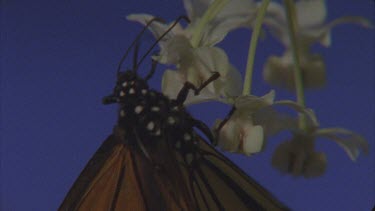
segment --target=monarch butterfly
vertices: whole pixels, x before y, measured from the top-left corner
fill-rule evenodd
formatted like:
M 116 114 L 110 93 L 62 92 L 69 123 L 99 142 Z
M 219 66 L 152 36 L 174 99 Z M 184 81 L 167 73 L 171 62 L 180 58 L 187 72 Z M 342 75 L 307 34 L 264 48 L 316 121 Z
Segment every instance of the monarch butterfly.
M 159 21 L 155 19 L 147 24 L 120 61 L 117 77 L 117 82 L 112 95 L 104 98 L 104 104 L 115 103 L 120 103 L 119 118 L 112 135 L 107 138 L 88 163 L 70 190 L 59 208 L 59 211 L 111 210 L 115 211 L 126 210 L 154 211 L 161 210 L 175 211 L 180 210 L 287 210 L 289 209 L 278 201 L 267 191 L 201 137 L 195 130 L 201 131 L 212 143 L 214 139 L 208 127 L 200 121 L 193 118 L 185 109 L 183 105 L 189 91 L 193 89 L 196 94 L 208 84 L 219 77 L 219 73 L 213 73 L 212 77 L 200 86 L 196 87 L 188 82 L 184 84 L 176 99 L 169 99 L 161 93 L 148 87 L 147 80 L 151 78 L 155 70 L 156 62 L 153 62 L 151 70 L 144 79 L 137 74 L 138 66 L 155 45 L 174 25 L 159 38 L 139 62 L 137 62 L 138 46 L 138 39 L 152 21 Z M 125 72 L 120 71 L 121 64 L 135 43 L 133 68 Z

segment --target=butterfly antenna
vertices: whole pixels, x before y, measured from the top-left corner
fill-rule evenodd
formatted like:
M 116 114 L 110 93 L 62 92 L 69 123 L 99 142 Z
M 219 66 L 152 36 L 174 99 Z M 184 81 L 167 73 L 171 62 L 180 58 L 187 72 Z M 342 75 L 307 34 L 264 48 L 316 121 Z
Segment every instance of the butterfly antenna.
M 155 21 L 164 22 L 161 18 L 155 17 L 148 21 L 147 23 L 141 31 L 142 32 L 139 32 L 135 39 L 132 43 L 128 48 L 120 60 L 119 65 L 118 63 L 117 73 L 119 73 L 121 68 L 122 63 L 123 63 L 130 51 L 132 47 L 138 43 L 141 37 L 150 25 Z M 138 63 L 134 63 L 134 66 L 133 68 L 137 66 L 135 65 Z
M 136 67 L 138 60 L 138 56 L 140 44 L 139 40 L 138 39 L 134 47 L 133 62 L 133 69 L 131 69 L 135 72 L 137 71 Z
M 179 16 L 170 27 L 158 38 L 148 50 L 143 56 L 140 60 L 136 66 L 137 69 L 139 66 L 149 54 L 152 50 L 159 42 L 161 40 L 177 25 L 180 21 L 180 20 L 184 20 L 189 23 L 190 23 L 190 20 L 185 16 Z

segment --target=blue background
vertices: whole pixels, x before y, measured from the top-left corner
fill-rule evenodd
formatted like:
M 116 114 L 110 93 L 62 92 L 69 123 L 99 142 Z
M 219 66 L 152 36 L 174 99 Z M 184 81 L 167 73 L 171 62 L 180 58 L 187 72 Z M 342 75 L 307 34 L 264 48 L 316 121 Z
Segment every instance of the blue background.
M 102 142 L 111 132 L 116 120 L 116 106 L 102 106 L 101 98 L 110 93 L 114 84 L 116 65 L 126 48 L 141 29 L 141 25 L 123 20 L 127 14 L 141 12 L 150 13 L 171 20 L 184 13 L 182 1 L 169 0 L 119 0 L 107 1 L 37 0 L 31 1 L 21 0 L 1 1 L 1 106 L 1 210 L 8 211 L 36 210 L 41 211 L 56 210 L 68 190 L 88 160 Z M 365 135 L 371 147 L 369 156 L 361 156 L 354 164 L 335 143 L 320 139 L 317 145 L 318 149 L 326 152 L 329 160 L 327 174 L 317 179 L 294 178 L 288 175 L 282 175 L 270 166 L 272 152 L 285 134 L 269 140 L 266 151 L 256 156 L 229 155 L 237 164 L 294 210 L 311 211 L 321 210 L 366 211 L 371 209 L 375 202 L 374 114 L 374 31 L 351 25 L 335 27 L 332 34 L 333 40 L 331 48 L 314 47 L 325 56 L 327 62 L 328 84 L 325 89 L 307 92 L 307 105 L 315 109 L 323 127 L 339 126 L 351 129 Z M 374 21 L 374 1 L 332 0 L 328 3 L 329 20 L 345 15 L 361 15 Z M 230 34 L 221 45 L 226 49 L 232 62 L 242 73 L 245 68 L 247 49 L 250 33 L 246 30 L 239 30 Z M 270 53 L 281 54 L 283 48 L 268 35 L 266 40 L 260 43 L 255 65 L 254 94 L 263 95 L 271 88 L 261 81 L 261 69 L 265 60 Z M 222 117 L 229 108 L 214 103 L 191 107 L 193 115 L 211 125 L 216 118 Z M 162 68 L 158 68 L 157 76 L 151 81 L 152 87 L 159 88 Z M 292 97 L 288 92 L 277 92 L 277 99 Z M 148 70 L 149 66 L 146 62 L 141 68 Z M 144 40 L 152 40 L 150 34 Z M 129 60 L 125 66 L 131 67 Z

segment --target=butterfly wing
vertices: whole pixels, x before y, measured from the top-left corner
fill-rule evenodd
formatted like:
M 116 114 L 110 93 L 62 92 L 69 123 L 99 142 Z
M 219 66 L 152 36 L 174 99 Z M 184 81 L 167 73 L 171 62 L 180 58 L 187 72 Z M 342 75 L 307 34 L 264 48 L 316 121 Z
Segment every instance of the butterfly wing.
M 58 210 L 65 211 L 112 210 L 116 211 L 125 210 L 168 210 L 172 211 L 177 210 L 268 210 L 276 211 L 288 209 L 267 191 L 223 155 L 198 136 L 199 146 L 196 151 L 197 155 L 189 164 L 183 158 L 181 154 L 167 146 L 159 144 L 152 152 L 152 159 L 156 163 L 151 163 L 139 149 L 125 144 L 118 134 L 109 136 L 97 151 L 88 163 L 72 187 Z
M 121 134 L 116 133 L 107 138 L 88 163 L 68 193 L 58 210 L 61 211 L 76 211 L 111 210 L 116 211 L 133 210 L 142 211 L 150 210 L 163 211 L 168 210 L 172 211 L 189 210 L 193 210 L 193 203 L 188 194 L 182 187 L 184 187 L 178 167 L 176 164 L 173 152 L 165 152 L 168 148 L 159 147 L 159 153 L 154 152 L 154 159 L 163 163 L 157 166 L 149 161 L 138 148 L 134 146 L 125 144 L 127 142 L 120 137 L 132 138 L 136 138 L 131 135 L 125 135 L 122 130 Z M 161 149 L 165 153 L 160 153 Z
M 136 210 L 146 210 L 142 203 L 143 199 L 141 191 L 134 174 L 132 174 L 133 167 L 131 151 L 122 144 L 116 139 L 114 135 L 110 135 L 97 151 L 88 163 L 68 193 L 58 211 L 87 210 L 113 210 L 112 208 L 117 202 L 119 195 L 125 195 L 121 200 L 126 202 L 122 203 L 139 209 Z M 132 189 L 132 194 L 124 194 L 122 190 L 125 185 L 130 189 Z
M 257 211 L 268 210 L 272 211 L 289 210 L 286 206 L 281 203 L 269 192 L 250 177 L 227 158 L 198 136 L 197 136 L 199 144 L 197 154 L 190 163 L 186 163 L 181 155 L 178 156 L 181 163 L 184 163 L 181 168 L 185 178 L 188 182 L 191 193 L 200 210 L 248 210 Z

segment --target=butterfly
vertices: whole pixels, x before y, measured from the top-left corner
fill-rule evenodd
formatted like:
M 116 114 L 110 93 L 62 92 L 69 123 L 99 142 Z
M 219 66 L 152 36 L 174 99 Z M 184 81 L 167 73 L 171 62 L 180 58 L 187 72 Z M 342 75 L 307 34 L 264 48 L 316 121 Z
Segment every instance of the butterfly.
M 126 52 L 124 58 L 135 43 L 134 52 L 133 68 L 124 72 L 118 70 L 116 84 L 112 94 L 104 99 L 104 104 L 118 103 L 120 107 L 117 122 L 112 134 L 106 139 L 88 163 L 75 182 L 60 206 L 59 211 L 87 211 L 91 210 L 108 211 L 124 211 L 131 210 L 148 211 L 235 210 L 266 210 L 275 211 L 288 209 L 269 192 L 213 147 L 214 138 L 209 128 L 202 122 L 189 115 L 183 104 L 190 90 L 197 94 L 210 83 L 220 77 L 218 73 L 214 74 L 198 88 L 187 81 L 180 91 L 176 99 L 170 99 L 161 93 L 150 88 L 147 82 L 155 72 L 156 62 L 152 62 L 152 67 L 147 76 L 143 78 L 137 73 L 139 65 L 145 56 L 138 63 L 137 59 L 138 49 L 138 40 L 144 29 Z M 145 28 L 153 21 L 160 21 L 155 19 L 149 22 Z M 211 143 L 204 140 L 208 139 Z

